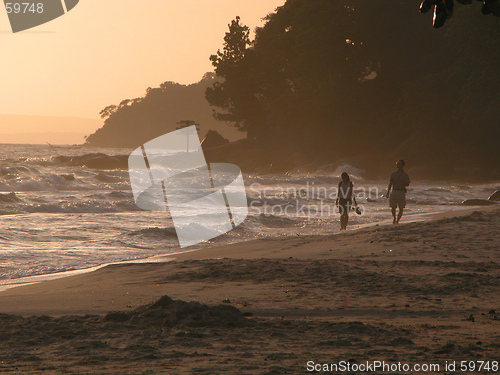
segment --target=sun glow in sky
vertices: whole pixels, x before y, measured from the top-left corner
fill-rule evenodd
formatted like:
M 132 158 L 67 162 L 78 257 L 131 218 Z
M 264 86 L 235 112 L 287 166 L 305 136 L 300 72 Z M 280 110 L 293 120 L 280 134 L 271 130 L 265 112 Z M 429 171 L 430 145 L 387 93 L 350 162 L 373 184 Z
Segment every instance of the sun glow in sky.
M 220 48 L 229 22 L 237 15 L 241 16 L 243 22 L 253 29 L 263 24 L 261 18 L 284 4 L 284 0 L 81 0 L 77 7 L 63 16 L 39 27 L 15 34 L 11 30 L 5 9 L 0 5 L 0 43 L 2 50 L 0 57 L 0 114 L 13 114 L 39 116 L 66 116 L 98 119 L 101 109 L 111 104 L 119 104 L 122 99 L 143 96 L 148 86 L 155 87 L 165 81 L 174 81 L 187 84 L 199 81 L 204 73 L 213 69 L 208 57 Z M 0 131 L 5 131 L 4 125 L 0 123 Z

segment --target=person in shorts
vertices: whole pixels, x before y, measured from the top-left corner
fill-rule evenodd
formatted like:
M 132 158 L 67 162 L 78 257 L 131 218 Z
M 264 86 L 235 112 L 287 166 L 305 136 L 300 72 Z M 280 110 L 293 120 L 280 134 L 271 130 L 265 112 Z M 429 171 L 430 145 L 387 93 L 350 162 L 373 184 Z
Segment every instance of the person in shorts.
M 353 184 L 349 176 L 345 171 L 341 175 L 342 180 L 339 182 L 338 189 L 338 194 L 336 204 L 339 210 L 340 216 L 341 214 L 340 220 L 341 226 L 340 230 L 346 230 L 349 218 L 349 213 L 351 209 L 353 200 L 356 207 L 357 205 L 356 199 L 353 193 L 354 189 Z
M 406 196 L 407 188 L 410 184 L 410 179 L 408 174 L 404 170 L 405 165 L 405 161 L 401 159 L 396 163 L 398 170 L 392 173 L 386 196 L 389 200 L 390 205 L 393 217 L 393 224 L 398 224 L 403 214 L 404 209 L 406 206 Z M 399 211 L 396 217 L 396 209 L 399 208 Z M 392 194 L 390 192 L 392 187 Z

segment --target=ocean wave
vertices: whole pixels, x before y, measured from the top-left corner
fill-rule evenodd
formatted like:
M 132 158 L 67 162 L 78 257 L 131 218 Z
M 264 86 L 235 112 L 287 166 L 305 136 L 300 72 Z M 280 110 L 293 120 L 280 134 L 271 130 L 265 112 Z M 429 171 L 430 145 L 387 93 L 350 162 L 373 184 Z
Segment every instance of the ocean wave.
M 318 168 L 317 174 L 323 174 L 328 176 L 340 178 L 340 175 L 344 172 L 348 173 L 351 179 L 356 181 L 357 180 L 363 180 L 362 175 L 364 171 L 360 169 L 354 167 L 348 164 L 344 164 L 340 165 L 336 164 L 328 164 L 330 165 L 325 165 Z
M 257 221 L 257 222 L 269 228 L 283 228 L 295 226 L 299 224 L 301 220 L 296 219 L 292 219 L 285 217 L 265 214 L 261 213 L 261 214 L 253 218 Z
M 133 194 L 129 192 L 118 191 L 114 191 L 112 192 L 107 194 L 107 196 L 111 198 L 128 199 L 133 199 Z
M 129 200 L 133 200 L 133 194 L 130 192 L 117 191 L 113 191 L 109 193 L 104 192 L 91 194 L 92 195 L 86 195 L 86 198 L 92 199 L 109 200 L 111 201 L 115 199 L 119 199 L 121 200 L 125 199 Z
M 152 237 L 159 238 L 166 238 L 177 237 L 176 233 L 175 228 L 171 227 L 164 228 L 154 227 L 149 227 L 151 228 L 147 228 L 129 232 L 127 235 L 132 236 Z
M 128 155 L 109 155 L 101 153 L 90 153 L 85 155 L 73 156 L 61 156 L 61 155 L 52 157 L 52 163 L 60 165 L 75 166 L 86 167 L 92 169 L 112 170 L 117 169 L 128 169 Z
M 74 174 L 63 174 L 58 176 L 60 177 L 67 182 L 77 181 L 78 180 L 75 176 Z
M 4 167 L 0 168 L 0 177 L 6 180 L 10 180 L 17 179 L 24 177 L 37 176 L 41 174 L 41 171 L 35 167 L 23 165 L 22 165 Z
M 110 183 L 119 182 L 123 180 L 120 177 L 114 176 L 109 175 L 102 172 L 99 173 L 99 174 L 94 177 L 98 180 L 98 181 Z
M 22 202 L 22 199 L 21 199 L 17 196 L 15 192 L 11 192 L 13 193 L 5 194 L 0 194 L 0 203 L 13 203 Z
M 432 187 L 434 188 L 428 188 L 423 191 L 425 192 L 429 192 L 446 193 L 451 193 L 451 190 L 443 188 L 439 188 Z
M 417 199 L 407 198 L 406 201 L 409 204 L 413 204 L 417 206 L 449 206 L 454 206 L 460 204 L 454 201 L 447 201 L 443 200 L 441 201 L 437 200 L 433 200 Z
M 142 211 L 132 202 L 104 202 L 89 200 L 90 201 L 70 202 L 65 201 L 54 203 L 30 204 L 9 205 L 7 208 L 0 209 L 0 214 L 4 215 L 9 214 L 36 213 L 65 213 L 69 214 L 94 213 L 108 213 L 131 212 Z
M 276 198 L 247 198 L 248 204 L 251 207 L 272 206 L 284 206 L 292 205 L 296 204 L 290 200 L 286 199 Z
M 0 191 L 36 191 L 59 190 L 79 190 L 84 188 L 88 185 L 73 174 L 65 174 L 49 173 L 47 174 L 40 174 L 36 176 L 18 176 L 14 178 L 10 175 L 0 177 Z
M 82 202 L 66 204 L 64 203 L 62 204 L 63 212 L 72 213 L 111 213 L 126 212 L 141 211 L 133 202 L 109 202 L 89 201 L 87 202 Z

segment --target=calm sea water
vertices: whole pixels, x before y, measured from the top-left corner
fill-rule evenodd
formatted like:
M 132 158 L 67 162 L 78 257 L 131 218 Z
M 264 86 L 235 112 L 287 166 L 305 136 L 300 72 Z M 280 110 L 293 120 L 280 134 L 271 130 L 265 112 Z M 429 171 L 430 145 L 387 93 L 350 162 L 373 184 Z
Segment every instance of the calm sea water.
M 0 145 L 0 280 L 8 280 L 24 277 L 87 268 L 112 262 L 146 258 L 180 251 L 172 221 L 167 213 L 142 211 L 134 203 L 127 169 L 105 169 L 115 155 L 127 155 L 133 150 L 123 149 L 99 149 L 72 147 L 52 147 L 40 145 Z M 227 234 L 198 246 L 203 247 L 238 242 L 258 238 L 297 235 L 337 233 L 339 225 L 335 207 L 335 195 L 340 172 L 346 169 L 352 174 L 357 194 L 365 212 L 362 216 L 351 214 L 351 228 L 387 221 L 390 217 L 386 199 L 379 196 L 385 192 L 387 181 L 365 181 L 357 177 L 358 171 L 345 167 L 331 173 L 291 173 L 287 175 L 245 176 L 250 214 L 244 224 Z M 408 193 L 407 220 L 426 213 L 463 209 L 460 203 L 468 198 L 486 198 L 499 187 L 499 183 L 475 185 L 464 183 L 414 181 Z M 95 153 L 100 153 L 99 161 L 86 168 L 86 161 L 95 160 Z M 70 159 L 79 155 L 78 163 Z

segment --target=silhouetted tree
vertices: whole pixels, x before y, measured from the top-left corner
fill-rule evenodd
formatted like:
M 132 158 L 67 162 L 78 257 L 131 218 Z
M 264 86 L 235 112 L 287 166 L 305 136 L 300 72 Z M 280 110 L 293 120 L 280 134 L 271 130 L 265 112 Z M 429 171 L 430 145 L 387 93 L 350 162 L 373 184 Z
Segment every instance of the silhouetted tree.
M 100 113 L 100 115 L 102 119 L 106 119 L 116 112 L 118 110 L 118 106 L 114 105 L 110 105 L 103 109 Z
M 236 127 L 243 131 L 247 131 L 248 138 L 255 139 L 262 134 L 257 131 L 263 120 L 259 98 L 255 96 L 256 87 L 252 73 L 254 65 L 252 64 L 249 34 L 250 30 L 247 26 L 240 23 L 240 17 L 236 17 L 229 25 L 229 29 L 224 38 L 224 49 L 209 57 L 215 69 L 215 74 L 223 80 L 217 81 L 206 90 L 206 98 L 210 104 L 223 110 L 218 112 L 214 111 L 215 119 L 233 122 Z
M 216 117 L 234 121 L 252 137 L 275 149 L 279 147 L 316 155 L 318 159 L 355 159 L 371 169 L 396 157 L 408 156 L 416 163 L 428 163 L 439 158 L 443 170 L 453 171 L 465 162 L 493 166 L 491 161 L 500 156 L 494 135 L 498 134 L 499 100 L 499 77 L 496 66 L 499 60 L 499 38 L 491 33 L 496 29 L 494 23 L 478 22 L 479 13 L 470 12 L 467 7 L 456 7 L 454 18 L 439 34 L 427 25 L 428 20 L 417 13 L 419 1 L 388 0 L 381 2 L 366 0 L 289 0 L 266 18 L 265 26 L 256 30 L 255 41 L 248 40 L 248 28 L 242 25 L 239 18 L 233 21 L 225 38 L 225 50 L 211 57 L 217 76 L 223 79 L 207 91 L 207 101 L 223 110 Z

